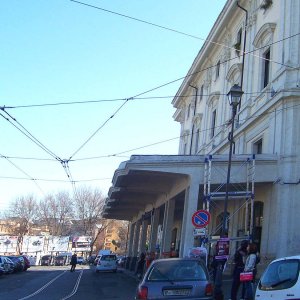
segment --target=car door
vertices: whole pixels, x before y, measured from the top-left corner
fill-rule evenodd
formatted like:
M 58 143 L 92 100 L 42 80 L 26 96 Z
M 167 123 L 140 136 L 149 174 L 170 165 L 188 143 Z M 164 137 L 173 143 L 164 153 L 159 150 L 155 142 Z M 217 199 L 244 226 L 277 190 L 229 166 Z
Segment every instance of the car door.
M 300 261 L 297 259 L 284 259 L 282 260 L 278 260 L 270 264 L 264 273 L 257 287 L 255 298 L 257 300 L 266 300 L 270 299 L 275 300 L 290 299 L 292 300 L 300 298 L 300 292 L 299 273 Z

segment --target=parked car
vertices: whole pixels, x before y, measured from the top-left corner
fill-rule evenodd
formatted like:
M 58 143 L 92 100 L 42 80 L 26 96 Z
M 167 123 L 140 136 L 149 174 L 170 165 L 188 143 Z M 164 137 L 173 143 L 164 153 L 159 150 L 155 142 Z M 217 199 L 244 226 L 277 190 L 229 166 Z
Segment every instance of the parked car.
M 117 256 L 114 254 L 111 254 L 107 255 L 101 255 L 98 260 L 96 268 L 96 271 L 97 273 L 101 271 L 111 271 L 116 272 L 117 270 Z
M 6 274 L 9 274 L 13 272 L 14 270 L 14 265 L 12 261 L 8 258 L 5 256 L 0 256 L 0 266 L 3 270 L 5 275 Z
M 86 264 L 86 259 L 85 261 L 84 257 L 80 256 L 77 256 L 77 262 L 79 265 Z
M 117 262 L 118 266 L 123 268 L 124 266 L 125 268 L 126 258 L 125 256 L 120 256 L 119 258 L 118 256 Z
M 71 254 L 61 254 L 57 256 L 54 259 L 54 264 L 55 266 L 59 266 L 68 265 L 70 262 L 71 258 Z
M 96 260 L 96 255 L 93 255 L 89 256 L 89 257 L 87 261 L 89 262 L 87 263 L 91 265 L 94 264 L 95 258 Z
M 15 256 L 8 256 L 9 260 L 10 258 L 11 260 L 14 264 L 14 272 L 19 272 L 24 270 L 24 260 L 19 257 Z
M 97 265 L 99 260 L 101 256 L 102 255 L 98 255 L 95 257 L 94 264 L 96 267 Z
M 4 268 L 2 267 L 0 267 L 0 276 L 4 274 L 5 272 L 4 273 Z
M 300 255 L 296 256 L 293 256 L 281 258 L 272 261 L 266 269 L 261 278 L 258 284 L 255 295 L 255 300 L 266 300 L 270 299 L 274 300 L 291 299 L 300 299 L 300 281 L 299 277 L 300 263 Z
M 30 261 L 26 255 L 21 255 L 21 256 L 24 260 L 24 267 L 23 271 L 25 271 L 29 268 L 31 267 Z
M 45 255 L 41 257 L 41 265 L 44 266 L 49 266 L 53 264 L 53 256 L 49 255 Z
M 189 299 L 200 300 L 213 300 L 213 286 L 209 280 L 209 276 L 207 268 L 203 261 L 194 259 L 184 258 L 169 258 L 167 259 L 159 259 L 155 260 L 151 263 L 138 287 L 135 299 L 172 299 L 185 300 Z

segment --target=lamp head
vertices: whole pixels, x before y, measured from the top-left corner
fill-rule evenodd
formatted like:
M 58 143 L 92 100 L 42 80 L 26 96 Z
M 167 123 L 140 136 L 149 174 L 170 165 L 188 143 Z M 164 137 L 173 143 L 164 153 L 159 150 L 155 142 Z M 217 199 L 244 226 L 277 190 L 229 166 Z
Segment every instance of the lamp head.
M 229 100 L 230 105 L 236 107 L 238 106 L 241 100 L 241 98 L 244 92 L 243 92 L 241 87 L 237 84 L 233 85 L 227 95 Z

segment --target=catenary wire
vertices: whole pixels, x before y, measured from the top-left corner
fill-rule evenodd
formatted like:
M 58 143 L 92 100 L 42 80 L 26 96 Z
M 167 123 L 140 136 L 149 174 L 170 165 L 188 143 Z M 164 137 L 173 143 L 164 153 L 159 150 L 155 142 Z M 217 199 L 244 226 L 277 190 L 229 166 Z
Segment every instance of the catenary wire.
M 259 115 L 249 117 L 246 119 L 240 121 L 245 121 L 255 117 L 257 118 L 266 115 L 276 113 L 296 107 L 300 106 L 300 104 L 290 106 L 280 109 L 272 110 L 272 111 L 259 114 Z M 160 143 L 164 143 L 173 140 L 182 138 L 185 135 L 181 135 L 181 136 L 173 138 L 147 145 L 128 150 L 120 152 L 121 153 L 125 153 L 144 148 L 159 144 Z M 111 155 L 101 156 L 96 157 L 86 158 L 83 158 L 74 160 L 74 162 L 76 161 L 93 159 L 104 158 L 115 156 L 117 155 L 115 154 Z M 73 179 L 73 182 L 78 183 L 83 182 L 94 181 L 105 180 L 109 180 L 112 178 L 103 178 L 99 179 L 94 179 L 80 180 L 74 181 Z M 30 175 L 29 177 L 31 178 L 24 178 L 14 177 L 0 176 L 0 178 L 9 179 L 11 179 L 33 180 Z M 70 180 L 66 181 L 66 180 L 44 179 L 34 179 L 34 181 L 48 181 L 65 182 L 69 182 Z M 225 123 L 223 124 L 215 127 L 215 128 L 219 128 L 223 127 L 227 124 Z M 201 132 L 203 132 L 211 130 L 211 128 L 207 128 L 200 131 Z M 8 156 L 0 155 L 0 158 L 7 158 L 5 159 L 11 158 Z M 189 137 L 192 134 L 188 134 Z M 27 159 L 29 158 L 25 158 L 23 159 Z
M 179 34 L 183 35 L 196 39 L 204 41 L 204 42 L 214 44 L 228 49 L 235 50 L 236 50 L 236 48 L 229 46 L 228 46 L 223 43 L 215 42 L 215 41 L 203 38 L 180 31 L 167 27 L 160 25 L 147 21 L 116 12 L 109 10 L 93 5 L 87 3 L 74 0 L 70 0 L 70 1 L 75 3 L 93 8 L 99 10 L 113 14 L 126 18 L 143 23 L 163 29 L 169 31 Z M 267 59 L 266 58 L 255 55 L 253 55 L 262 59 L 274 62 L 276 63 L 275 61 Z M 242 51 L 242 55 L 247 53 Z
M 13 117 L 8 113 L 4 110 L 2 109 L 9 117 L 10 118 L 5 117 L 1 112 L 0 115 L 17 129 L 28 138 L 33 142 L 39 147 L 49 154 L 51 156 L 57 160 L 60 161 L 61 159 L 50 150 L 42 143 L 36 138 L 22 125 Z M 10 120 L 12 120 L 17 124 L 15 124 Z M 18 127 L 19 126 L 21 127 Z
M 122 101 L 126 102 L 129 98 L 114 98 L 116 99 L 111 99 L 89 100 L 83 101 L 61 102 L 56 103 L 36 104 L 23 105 L 13 106 L 0 106 L 1 110 L 9 109 L 22 108 L 41 107 L 48 106 L 71 105 L 76 104 L 83 104 L 92 103 L 107 102 Z M 187 95 L 164 96 L 158 97 L 160 96 L 146 97 L 141 97 L 139 96 L 161 88 L 165 86 L 181 80 L 186 78 L 208 70 L 217 66 L 216 64 L 203 69 L 202 69 L 193 73 L 187 74 L 187 75 L 171 81 L 141 93 L 140 94 L 130 98 L 130 100 L 142 100 L 168 98 L 181 98 L 190 97 Z M 277 41 L 271 43 L 263 47 L 243 53 L 246 55 L 262 49 L 269 46 L 276 44 L 283 41 L 300 35 L 300 33 L 295 34 Z M 276 63 L 286 67 L 297 70 L 300 67 L 295 67 L 277 62 Z M 237 59 L 237 57 L 233 57 L 220 63 L 221 65 L 233 60 Z M 269 59 L 266 59 L 262 57 L 258 58 L 264 59 L 271 62 L 275 62 Z M 243 94 L 253 94 L 251 93 L 245 93 Z M 259 92 L 252 92 L 255 93 L 261 93 Z
M 97 103 L 106 102 L 127 101 L 127 99 L 121 98 L 116 98 L 114 99 L 107 99 L 91 100 L 81 101 L 59 102 L 55 103 L 35 104 L 21 105 L 11 106 L 7 106 L 5 105 L 0 107 L 1 110 L 10 109 L 29 108 L 53 106 L 69 105 L 84 104 Z M 191 95 L 178 95 L 160 96 L 138 97 L 132 97 L 131 101 L 144 100 L 163 99 L 178 98 L 188 98 L 197 96 L 194 94 L 189 94 Z M 244 92 L 244 95 L 258 95 L 262 93 L 261 91 L 256 91 L 258 92 Z M 211 96 L 208 94 L 201 94 L 202 97 Z M 272 93 L 271 91 L 264 91 L 265 94 Z M 228 94 L 221 93 L 218 95 L 223 96 L 221 95 L 225 96 Z
M 121 110 L 128 102 L 128 101 L 145 94 L 158 89 L 169 84 L 171 84 L 170 83 L 166 83 L 166 84 L 161 85 L 158 87 L 153 88 L 149 90 L 142 92 L 132 97 L 126 99 L 126 100 L 114 113 L 114 114 L 101 124 L 101 125 L 75 152 L 71 155 L 69 159 L 71 159 L 88 143 L 104 126 Z M 202 72 L 205 70 L 208 70 L 213 67 L 211 65 L 203 70 L 198 71 L 191 74 L 183 77 L 182 78 L 171 81 L 171 83 L 174 83 L 175 82 L 186 78 L 195 74 L 199 74 L 197 73 Z M 225 60 L 227 62 L 232 60 L 232 59 L 236 59 L 236 57 L 231 59 Z M 277 42 L 275 42 L 271 44 L 275 44 Z M 256 52 L 259 49 L 255 49 Z M 268 61 L 272 62 L 274 61 L 270 60 Z M 277 64 L 284 65 L 280 63 L 279 63 Z M 289 68 L 293 68 L 295 67 L 291 67 Z M 299 35 L 300 33 L 296 34 Z M 222 63 L 225 63 L 225 61 L 224 62 Z
M 35 186 L 36 185 L 43 195 L 45 195 L 44 191 L 42 189 L 38 184 L 36 179 L 31 176 L 26 172 L 14 163 L 8 158 L 4 156 L 1 154 L 0 153 L 0 157 L 5 159 L 18 170 L 25 175 L 26 175 L 29 180 L 34 182 Z
M 72 162 L 87 160 L 98 159 L 102 158 L 119 157 L 123 157 L 128 158 L 128 156 L 124 156 L 120 155 L 123 154 L 134 151 L 146 148 L 152 147 L 156 145 L 169 142 L 178 139 L 182 138 L 184 135 L 180 135 L 182 136 L 178 136 L 164 140 L 145 145 L 133 148 L 116 153 L 98 156 L 81 158 L 70 160 L 67 161 L 74 161 Z M 300 106 L 300 104 L 295 104 L 290 106 L 279 109 L 275 109 L 271 111 L 266 112 L 259 114 L 260 115 L 255 114 L 252 116 L 239 120 L 242 121 L 246 121 L 250 119 L 260 117 L 266 115 L 273 114 L 274 112 L 278 113 L 285 110 L 294 108 Z M 56 161 L 52 159 L 42 158 L 25 157 L 5 156 L 11 159 L 20 159 L 37 160 L 41 160 Z M 213 128 L 206 128 L 208 129 L 203 129 L 198 132 L 200 133 L 208 131 L 209 131 Z M 228 124 L 226 122 L 222 124 L 215 127 L 215 128 L 219 128 L 223 127 Z M 284 90 L 276 92 L 278 93 L 281 92 L 285 92 L 292 91 L 292 89 L 288 90 Z M 196 132 L 192 134 L 197 134 L 197 132 Z M 191 133 L 186 135 L 191 135 Z

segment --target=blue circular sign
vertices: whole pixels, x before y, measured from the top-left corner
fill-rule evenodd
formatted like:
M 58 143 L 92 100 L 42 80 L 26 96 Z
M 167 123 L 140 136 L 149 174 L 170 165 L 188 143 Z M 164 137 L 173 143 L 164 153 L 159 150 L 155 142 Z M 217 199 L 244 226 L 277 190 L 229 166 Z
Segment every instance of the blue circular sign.
M 201 228 L 205 227 L 209 224 L 210 220 L 210 213 L 208 211 L 204 210 L 199 210 L 195 212 L 192 217 L 192 221 L 193 225 L 197 228 Z

